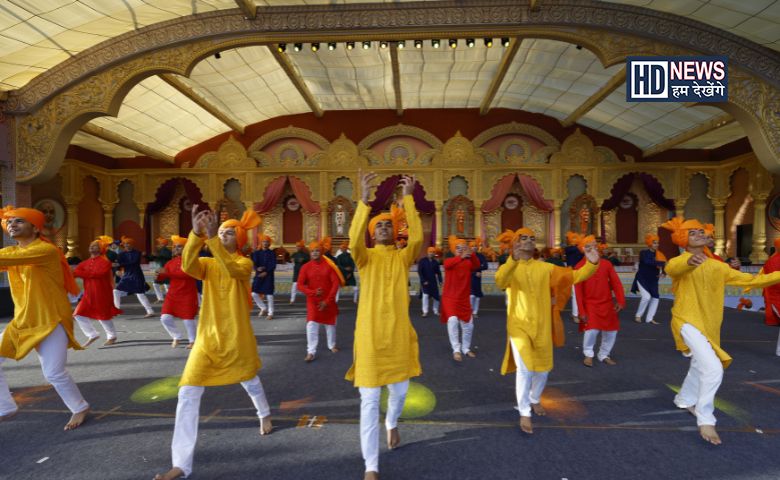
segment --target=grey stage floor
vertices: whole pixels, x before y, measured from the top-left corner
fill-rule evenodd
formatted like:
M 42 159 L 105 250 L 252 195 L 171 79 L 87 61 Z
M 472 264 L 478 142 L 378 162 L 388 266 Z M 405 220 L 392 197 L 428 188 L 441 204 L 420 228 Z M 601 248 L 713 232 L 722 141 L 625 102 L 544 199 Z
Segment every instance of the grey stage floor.
M 763 313 L 727 311 L 722 343 L 735 359 L 718 394 L 717 415 L 724 444 L 717 448 L 699 440 L 693 417 L 673 407 L 672 399 L 688 368 L 688 361 L 675 351 L 668 326 L 670 303 L 663 300 L 658 317 L 663 326 L 639 325 L 631 321 L 636 300 L 630 299 L 614 353 L 618 366 L 598 364 L 589 370 L 580 364 L 580 337 L 573 323 L 567 321 L 567 346 L 556 350 L 555 365 L 542 401 L 550 415 L 535 419 L 536 432 L 532 437 L 519 433 L 514 405 L 514 376 L 499 375 L 505 343 L 505 318 L 500 297 L 484 298 L 474 335 L 479 357 L 456 364 L 451 359 L 445 328 L 435 318 L 419 316 L 419 300 L 412 299 L 412 318 L 419 335 L 423 376 L 415 379 L 408 403 L 410 410 L 400 427 L 404 447 L 392 452 L 381 449 L 380 471 L 383 479 L 699 479 L 780 479 L 780 360 L 774 353 L 778 329 L 763 326 Z M 45 386 L 35 354 L 20 362 L 6 361 L 3 369 L 22 410 L 14 420 L 0 424 L 0 477 L 11 479 L 147 479 L 170 466 L 170 446 L 176 402 L 175 378 L 183 368 L 189 350 L 169 347 L 169 339 L 157 319 L 144 319 L 135 299 L 126 301 L 128 314 L 118 319 L 119 343 L 102 349 L 97 343 L 85 351 L 69 352 L 69 369 L 95 411 L 87 423 L 74 432 L 61 431 L 68 416 L 55 391 Z M 288 305 L 285 297 L 278 299 L 275 320 L 252 319 L 263 364 L 261 377 L 272 407 L 276 429 L 272 435 L 260 438 L 250 402 L 240 386 L 209 388 L 203 398 L 201 426 L 192 479 L 360 479 L 363 471 L 359 442 L 359 394 L 343 377 L 350 364 L 355 305 L 343 297 L 338 332 L 342 353 L 321 352 L 316 362 L 305 364 L 304 304 Z

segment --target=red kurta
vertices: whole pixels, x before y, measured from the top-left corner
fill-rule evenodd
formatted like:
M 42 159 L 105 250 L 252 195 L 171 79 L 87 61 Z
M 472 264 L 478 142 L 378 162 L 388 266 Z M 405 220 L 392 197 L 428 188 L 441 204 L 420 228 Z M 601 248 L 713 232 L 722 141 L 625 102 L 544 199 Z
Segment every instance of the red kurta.
M 471 272 L 480 270 L 480 263 L 476 255 L 472 255 L 466 260 L 458 256 L 445 259 L 443 264 L 445 271 L 445 275 L 441 299 L 440 322 L 446 324 L 449 318 L 454 316 L 465 322 L 470 322 L 472 315 L 472 310 L 470 301 L 471 285 Z
M 337 272 L 326 262 L 320 258 L 306 263 L 300 269 L 297 281 L 297 289 L 307 297 L 307 320 L 328 325 L 335 325 L 339 310 L 335 302 L 335 297 L 340 285 L 340 281 Z M 324 300 L 328 306 L 322 311 L 318 310 L 318 304 Z M 319 288 L 322 292 L 321 296 L 316 293 Z
M 113 302 L 113 282 L 112 263 L 103 256 L 99 256 L 85 260 L 78 264 L 73 273 L 75 277 L 83 278 L 83 295 L 73 314 L 99 320 L 111 320 L 114 316 L 122 314 L 122 310 L 116 308 Z
M 765 301 L 765 323 L 768 325 L 776 325 L 780 324 L 780 320 L 777 315 L 773 312 L 773 307 L 780 313 L 780 284 L 776 284 L 763 289 L 763 294 Z M 762 270 L 766 274 L 771 273 L 776 271 L 780 271 L 780 253 L 775 253 L 767 260 Z
M 592 329 L 611 331 L 619 330 L 619 321 L 618 316 L 614 309 L 613 293 L 620 307 L 625 307 L 625 297 L 622 284 L 611 262 L 601 258 L 596 273 L 587 280 L 575 285 L 576 297 L 580 316 L 587 316 L 587 323 L 580 323 L 580 331 Z M 576 270 L 583 266 L 587 259 L 583 259 L 575 266 Z
M 161 314 L 169 314 L 175 317 L 186 320 L 194 319 L 198 312 L 199 307 L 196 280 L 181 269 L 182 261 L 181 256 L 177 256 L 166 263 L 161 272 L 156 279 L 160 281 L 170 280 L 170 285 L 163 304 Z

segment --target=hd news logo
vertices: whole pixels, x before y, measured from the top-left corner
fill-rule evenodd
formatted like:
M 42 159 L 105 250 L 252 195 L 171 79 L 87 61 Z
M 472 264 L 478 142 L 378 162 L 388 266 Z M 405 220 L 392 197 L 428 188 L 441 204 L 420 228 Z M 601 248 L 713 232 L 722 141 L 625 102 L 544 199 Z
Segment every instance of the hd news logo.
M 724 56 L 684 56 L 662 57 L 636 57 L 627 57 L 626 100 L 632 102 L 726 102 L 728 98 L 728 58 Z

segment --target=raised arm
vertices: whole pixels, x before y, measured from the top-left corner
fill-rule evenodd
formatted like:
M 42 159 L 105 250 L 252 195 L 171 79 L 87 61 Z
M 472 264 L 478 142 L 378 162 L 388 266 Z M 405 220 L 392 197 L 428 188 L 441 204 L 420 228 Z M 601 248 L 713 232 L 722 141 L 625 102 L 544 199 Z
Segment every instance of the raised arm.
M 518 264 L 518 262 L 510 255 L 509 255 L 506 262 L 497 270 L 495 277 L 495 283 L 498 288 L 505 291 L 510 285 L 512 277 Z
M 666 265 L 664 270 L 667 275 L 673 278 L 679 277 L 693 271 L 698 265 L 689 265 L 689 260 L 693 255 L 688 252 L 685 252 L 680 255 L 669 260 Z
M 764 288 L 780 282 L 780 271 L 773 272 L 768 274 L 761 274 L 753 275 L 741 272 L 732 268 L 726 264 L 721 264 L 728 270 L 726 273 L 726 284 L 736 286 L 749 287 L 750 289 L 759 288 Z
M 205 276 L 205 268 L 199 254 L 205 241 L 205 239 L 191 231 L 182 253 L 182 270 L 189 275 L 197 279 L 203 280 Z
M 368 250 L 365 241 L 365 237 L 369 219 L 370 211 L 370 207 L 362 201 L 358 203 L 350 228 L 349 235 L 349 247 L 351 251 L 355 262 L 361 268 L 366 265 L 368 258 Z
M 0 249 L 0 267 L 6 267 L 22 265 L 43 265 L 54 261 L 58 261 L 56 247 L 42 241 L 40 241 L 24 249 L 9 247 Z
M 413 197 L 410 193 L 404 195 L 403 199 L 404 209 L 408 226 L 408 245 L 403 251 L 407 265 L 411 265 L 416 261 L 422 247 L 423 241 L 423 236 L 422 223 L 414 201 Z M 412 177 L 412 186 L 414 186 L 414 181 Z

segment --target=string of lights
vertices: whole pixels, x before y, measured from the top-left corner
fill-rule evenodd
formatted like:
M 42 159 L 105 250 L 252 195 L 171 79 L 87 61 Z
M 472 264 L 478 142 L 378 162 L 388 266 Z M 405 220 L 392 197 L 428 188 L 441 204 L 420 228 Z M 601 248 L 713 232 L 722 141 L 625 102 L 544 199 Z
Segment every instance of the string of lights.
M 404 49 L 406 46 L 406 40 L 394 41 L 380 40 L 378 43 L 380 49 L 386 49 L 393 44 L 399 49 Z M 446 44 L 452 49 L 456 49 L 460 43 L 460 39 L 449 39 Z M 482 40 L 485 48 L 493 48 L 494 40 L 490 37 L 486 37 Z M 463 39 L 467 48 L 474 48 L 476 45 L 476 40 L 472 38 Z M 288 43 L 277 43 L 277 51 L 284 54 L 288 49 Z M 501 37 L 500 42 L 501 46 L 505 48 L 510 46 L 510 37 Z M 440 39 L 430 39 L 431 48 L 440 48 L 442 44 Z M 362 49 L 367 50 L 372 48 L 372 41 L 362 41 L 359 45 Z M 321 42 L 313 42 L 309 44 L 312 52 L 316 52 L 320 50 Z M 346 41 L 344 44 L 346 50 L 353 50 L 356 46 L 356 41 Z M 303 48 L 303 43 L 297 42 L 292 44 L 292 50 L 299 53 Z M 414 48 L 419 49 L 423 48 L 424 40 L 417 39 L 412 42 Z M 333 51 L 337 49 L 338 42 L 328 42 L 327 47 L 329 51 Z

